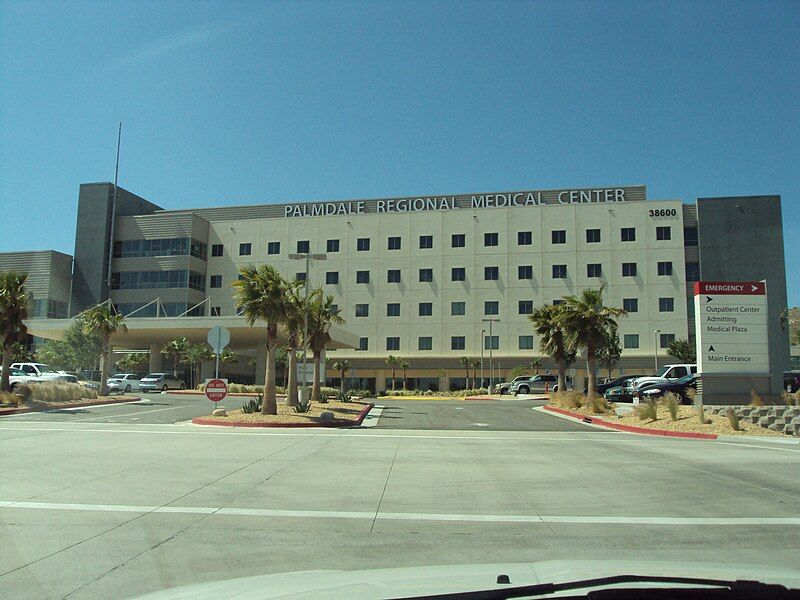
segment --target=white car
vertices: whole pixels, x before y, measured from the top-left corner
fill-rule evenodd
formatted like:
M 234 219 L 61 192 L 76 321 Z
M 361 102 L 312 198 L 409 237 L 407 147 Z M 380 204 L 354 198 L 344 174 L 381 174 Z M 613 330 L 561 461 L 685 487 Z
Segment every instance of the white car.
M 688 375 L 695 375 L 697 372 L 697 364 L 670 364 L 662 366 L 653 376 L 637 377 L 629 386 L 635 390 L 644 385 L 669 383 L 687 376 Z
M 40 363 L 27 362 L 29 363 L 12 363 L 10 367 L 24 372 L 28 375 L 38 378 L 43 381 L 64 380 L 69 379 L 64 375 L 63 375 L 48 365 Z
M 37 383 L 43 381 L 42 379 L 34 375 L 30 375 L 21 370 L 11 367 L 9 373 L 9 385 L 12 393 L 18 385 L 22 384 Z M 0 373 L 2 373 L 2 366 L 0 366 Z
M 138 391 L 140 390 L 140 378 L 138 375 L 130 373 L 118 373 L 108 378 L 107 382 L 110 392 L 117 391 L 126 393 L 133 390 Z

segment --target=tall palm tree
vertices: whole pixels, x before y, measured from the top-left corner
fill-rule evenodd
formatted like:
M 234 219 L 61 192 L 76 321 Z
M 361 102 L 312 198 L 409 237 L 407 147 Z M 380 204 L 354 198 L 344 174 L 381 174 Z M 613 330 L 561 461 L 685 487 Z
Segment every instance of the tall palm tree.
M 462 356 L 459 360 L 462 365 L 464 366 L 466 375 L 465 382 L 465 389 L 470 389 L 470 385 L 469 381 L 470 377 L 470 373 L 469 368 L 470 370 L 471 359 L 466 356 Z
M 0 391 L 10 391 L 9 381 L 11 360 L 14 344 L 23 340 L 26 332 L 24 321 L 28 316 L 28 295 L 25 289 L 25 283 L 28 277 L 27 273 L 9 271 L 0 273 L 0 339 L 2 343 L 2 378 L 0 382 Z
M 109 363 L 110 339 L 111 335 L 118 331 L 127 332 L 127 328 L 124 321 L 124 317 L 113 309 L 113 306 L 110 301 L 96 306 L 83 313 L 80 318 L 84 332 L 99 332 L 101 343 L 101 350 L 100 365 L 101 377 L 99 395 L 108 396 L 108 388 L 107 383 Z
M 351 369 L 351 363 L 345 359 L 346 360 L 335 361 L 332 368 L 340 373 L 340 392 L 343 393 L 345 392 L 345 376 L 347 372 Z
M 564 310 L 559 314 L 558 319 L 567 337 L 569 345 L 577 350 L 585 347 L 587 354 L 588 386 L 587 391 L 589 397 L 596 395 L 596 362 L 598 349 L 605 344 L 609 331 L 613 331 L 616 336 L 617 324 L 616 318 L 627 314 L 623 309 L 603 306 L 603 287 L 599 289 L 584 289 L 579 296 L 564 296 Z
M 406 374 L 409 367 L 409 363 L 405 360 L 400 360 L 398 366 L 401 370 L 403 374 L 402 386 L 404 391 L 407 389 Z
M 566 365 L 569 361 L 568 356 L 572 351 L 567 342 L 564 331 L 559 319 L 564 305 L 553 305 L 546 304 L 539 306 L 528 318 L 533 324 L 533 328 L 538 337 L 541 351 L 552 358 L 556 364 L 558 380 L 558 389 L 562 391 L 566 390 Z
M 472 380 L 473 388 L 480 388 L 483 382 L 481 382 L 476 385 L 476 382 L 478 382 L 478 370 L 482 362 L 478 359 L 472 359 L 471 363 L 473 374 Z
M 391 368 L 392 378 L 392 391 L 395 391 L 396 387 L 395 378 L 396 370 L 399 364 L 399 360 L 396 356 L 389 355 L 385 362 Z
M 173 375 L 177 378 L 177 369 L 179 364 L 184 361 L 187 350 L 189 346 L 189 342 L 187 338 L 183 337 L 169 341 L 161 349 L 161 354 L 162 354 L 171 358 L 173 362 Z
M 345 323 L 338 310 L 334 310 L 334 297 L 330 295 L 324 295 L 321 289 L 316 289 L 309 299 L 308 314 L 309 323 L 308 328 L 309 341 L 314 361 L 313 382 L 311 398 L 312 402 L 319 402 L 322 375 L 321 370 L 321 358 L 326 346 L 331 340 L 329 332 L 333 324 L 341 325 Z
M 537 357 L 531 361 L 531 366 L 534 371 L 534 375 L 538 375 L 540 370 L 542 366 L 542 359 Z
M 240 268 L 241 279 L 234 281 L 234 297 L 238 307 L 251 327 L 258 321 L 264 321 L 266 325 L 266 356 L 264 394 L 262 405 L 262 414 L 278 414 L 275 393 L 275 356 L 278 340 L 278 326 L 285 318 L 287 307 L 285 296 L 288 284 L 272 265 L 248 266 Z
M 306 318 L 306 302 L 299 292 L 299 281 L 286 282 L 285 297 L 285 312 L 281 322 L 287 331 L 288 375 L 288 381 L 286 393 L 286 404 L 295 407 L 298 403 L 297 358 L 297 350 L 300 345 Z

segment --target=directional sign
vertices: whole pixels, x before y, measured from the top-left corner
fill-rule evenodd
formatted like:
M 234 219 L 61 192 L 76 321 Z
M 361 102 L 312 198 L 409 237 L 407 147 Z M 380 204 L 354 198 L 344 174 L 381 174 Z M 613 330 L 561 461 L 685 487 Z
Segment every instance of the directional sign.
M 209 344 L 216 354 L 220 354 L 223 349 L 227 346 L 230 341 L 230 332 L 226 327 L 216 326 L 210 329 L 207 338 Z
M 696 282 L 694 288 L 695 302 L 696 339 L 699 373 L 769 374 L 767 303 L 765 282 Z
M 207 379 L 204 388 L 206 397 L 213 402 L 218 402 L 222 400 L 227 396 L 228 390 L 227 379 Z

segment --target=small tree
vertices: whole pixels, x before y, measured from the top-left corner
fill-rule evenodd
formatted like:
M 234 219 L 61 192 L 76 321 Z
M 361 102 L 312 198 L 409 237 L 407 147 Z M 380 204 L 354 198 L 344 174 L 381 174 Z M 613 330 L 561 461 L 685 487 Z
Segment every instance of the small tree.
M 481 362 L 479 359 L 472 359 L 471 364 L 473 371 L 472 387 L 474 388 L 479 387 L 483 384 L 475 384 L 478 380 L 478 369 L 480 368 Z
M 512 379 L 526 374 L 528 372 L 528 368 L 524 365 L 517 365 L 511 370 L 510 375 Z
M 622 349 L 616 327 L 612 327 L 607 330 L 604 344 L 597 349 L 597 361 L 600 366 L 607 370 L 609 379 L 611 378 L 613 369 L 619 361 L 622 353 Z
M 392 378 L 392 391 L 396 390 L 395 378 L 396 370 L 399 364 L 399 360 L 396 356 L 389 355 L 385 362 L 391 368 Z
M 351 364 L 347 359 L 335 361 L 333 365 L 333 369 L 339 372 L 340 376 L 340 392 L 343 394 L 345 391 L 345 378 L 346 374 L 351 368 Z
M 694 363 L 696 360 L 696 353 L 695 346 L 689 342 L 689 340 L 685 338 L 679 338 L 670 342 L 667 348 L 668 354 L 683 363 Z
M 101 352 L 100 363 L 101 377 L 99 395 L 104 396 L 108 395 L 107 381 L 109 364 L 108 363 L 110 347 L 110 337 L 117 331 L 127 331 L 123 316 L 112 309 L 113 305 L 109 302 L 94 307 L 83 313 L 80 318 L 85 332 L 95 331 L 99 334 L 101 342 Z
M 117 371 L 134 372 L 144 369 L 142 368 L 149 363 L 149 352 L 140 352 L 136 353 L 128 353 L 116 362 L 116 367 Z
M 84 331 L 81 319 L 76 319 L 66 330 L 60 340 L 46 340 L 41 346 L 37 347 L 35 354 L 37 360 L 59 369 L 73 370 L 78 371 L 86 369 L 96 369 L 101 351 L 101 343 L 99 335 L 94 331 Z
M 468 356 L 464 356 L 460 358 L 460 363 L 464 366 L 465 370 L 465 389 L 471 389 L 469 378 L 470 380 L 470 373 L 469 369 L 470 369 L 471 360 Z
M 213 352 L 207 343 L 195 343 L 188 346 L 185 355 L 186 360 L 189 365 L 190 382 L 189 383 L 190 388 L 196 387 L 199 376 L 200 368 L 204 360 L 213 360 L 215 357 Z
M 161 348 L 161 352 L 163 355 L 171 358 L 173 362 L 173 375 L 177 378 L 177 369 L 179 364 L 185 360 L 187 350 L 189 346 L 189 342 L 187 338 L 183 337 L 169 341 Z
M 398 365 L 401 370 L 403 374 L 403 379 L 402 384 L 403 390 L 406 390 L 407 386 L 406 381 L 406 373 L 409 367 L 409 363 L 405 360 L 401 360 Z

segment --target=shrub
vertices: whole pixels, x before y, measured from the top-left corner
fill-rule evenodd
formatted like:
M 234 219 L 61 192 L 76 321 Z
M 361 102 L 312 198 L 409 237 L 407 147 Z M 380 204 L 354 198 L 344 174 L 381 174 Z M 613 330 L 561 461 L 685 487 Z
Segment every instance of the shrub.
M 608 402 L 602 395 L 594 394 L 586 400 L 586 404 L 591 410 L 593 414 L 603 414 L 609 411 L 612 407 L 611 403 Z
M 251 399 L 241 407 L 244 413 L 256 413 L 261 411 L 262 401 L 262 397 L 260 396 L 256 399 Z
M 758 393 L 752 388 L 750 392 L 751 399 L 750 406 L 757 407 L 764 406 L 764 401 Z
M 634 407 L 634 414 L 642 421 L 649 419 L 651 422 L 657 420 L 657 408 L 655 402 L 651 401 L 646 401 L 640 403 Z
M 23 401 L 26 401 L 30 399 L 32 394 L 32 386 L 28 384 L 18 384 L 14 389 L 14 393 L 22 398 Z
M 296 413 L 308 413 L 310 409 L 312 403 L 308 402 L 306 403 L 299 403 L 295 405 L 293 405 L 293 408 Z
M 336 396 L 336 401 L 346 403 L 351 401 L 350 397 L 347 392 L 345 392 L 337 391 Z
M 346 392 L 350 397 L 355 396 L 366 398 L 374 398 L 375 396 L 373 393 L 366 389 L 353 389 Z
M 679 407 L 681 403 L 680 396 L 670 392 L 666 392 L 662 398 L 662 403 L 667 409 L 670 415 L 671 421 L 676 421 L 678 417 Z
M 337 388 L 326 386 L 321 386 L 320 389 L 320 395 L 323 396 L 331 396 L 336 395 L 339 391 L 339 389 Z
M 782 394 L 782 398 L 785 403 L 788 407 L 800 406 L 800 391 L 794 394 L 784 391 Z
M 55 402 L 60 402 L 77 401 L 84 398 L 96 398 L 98 394 L 94 391 L 79 384 L 63 382 L 44 382 L 29 386 L 25 386 L 29 388 L 29 397 L 34 400 L 50 403 Z M 21 390 L 19 389 L 24 386 L 18 386 L 17 390 L 25 393 L 25 389 Z
M 707 424 L 706 422 L 704 409 L 702 405 L 699 407 L 698 414 L 699 420 L 701 424 Z
M 18 406 L 21 399 L 21 397 L 14 393 L 8 392 L 0 392 L 0 404 L 9 405 L 14 406 L 14 407 Z
M 198 384 L 196 389 L 200 391 L 204 391 L 205 389 L 205 383 L 201 383 L 199 384 Z
M 740 421 L 738 416 L 733 408 L 729 407 L 726 412 L 727 417 L 730 425 L 732 429 L 736 431 L 740 431 Z

